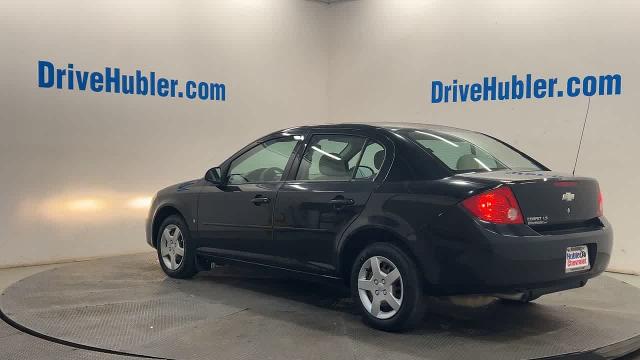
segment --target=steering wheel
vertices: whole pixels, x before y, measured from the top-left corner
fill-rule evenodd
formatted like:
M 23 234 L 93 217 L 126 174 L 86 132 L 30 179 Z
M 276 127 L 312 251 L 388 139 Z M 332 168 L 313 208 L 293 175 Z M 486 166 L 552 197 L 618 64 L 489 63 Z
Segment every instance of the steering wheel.
M 246 177 L 244 175 L 237 173 L 239 174 L 231 174 L 229 175 L 229 179 L 231 179 L 233 177 L 241 177 L 244 181 L 248 183 L 249 182 L 251 181 Z
M 265 168 L 262 173 L 260 177 L 263 181 L 276 181 L 282 178 L 284 171 L 283 169 L 276 167 L 272 167 L 268 168 Z

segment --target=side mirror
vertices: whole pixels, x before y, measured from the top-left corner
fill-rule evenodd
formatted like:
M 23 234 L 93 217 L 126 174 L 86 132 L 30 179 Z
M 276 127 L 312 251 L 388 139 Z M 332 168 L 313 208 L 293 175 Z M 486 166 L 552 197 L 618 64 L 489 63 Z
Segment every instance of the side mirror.
M 204 177 L 206 181 L 207 181 L 213 184 L 221 184 L 221 180 L 222 176 L 221 175 L 221 171 L 220 167 L 215 167 L 210 169 L 206 172 Z

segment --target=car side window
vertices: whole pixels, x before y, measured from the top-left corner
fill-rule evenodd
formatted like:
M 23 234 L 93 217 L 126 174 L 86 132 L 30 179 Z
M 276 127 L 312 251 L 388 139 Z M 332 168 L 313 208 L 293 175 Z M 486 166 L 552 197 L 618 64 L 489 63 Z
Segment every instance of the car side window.
M 355 170 L 355 165 L 359 160 L 365 141 L 363 137 L 344 135 L 314 135 L 311 139 L 302 158 L 296 177 L 297 180 L 342 181 L 351 179 Z
M 288 137 L 275 139 L 259 144 L 238 157 L 231 163 L 228 173 L 228 184 L 235 185 L 247 183 L 255 183 L 281 181 L 284 174 L 284 170 L 293 152 L 298 141 L 292 138 Z
M 383 146 L 378 143 L 373 141 L 369 141 L 366 146 L 354 175 L 354 179 L 367 180 L 373 180 L 378 175 L 386 157 L 386 152 Z

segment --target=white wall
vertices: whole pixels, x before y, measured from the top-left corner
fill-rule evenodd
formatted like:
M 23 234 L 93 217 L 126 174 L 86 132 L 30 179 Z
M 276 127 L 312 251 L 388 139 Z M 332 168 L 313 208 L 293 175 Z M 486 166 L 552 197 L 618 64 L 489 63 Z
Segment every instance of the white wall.
M 569 0 L 565 1 L 360 0 L 327 4 L 304 0 L 214 0 L 210 1 L 28 0 L 0 1 L 0 267 L 148 250 L 143 237 L 144 201 L 140 201 L 167 184 L 201 176 L 202 172 L 251 140 L 267 132 L 291 125 L 332 121 L 406 121 L 440 123 L 489 132 L 521 148 L 555 170 L 571 171 L 587 102 L 586 97 L 496 102 L 433 104 L 429 103 L 431 80 L 480 80 L 486 75 L 535 74 L 554 77 L 618 72 L 623 75 L 623 95 L 593 98 L 577 173 L 599 178 L 605 197 L 605 212 L 616 228 L 616 245 L 611 267 L 640 272 L 640 249 L 634 232 L 640 194 L 635 182 L 640 176 L 636 165 L 637 110 L 640 43 L 635 38 L 640 31 L 640 2 L 626 1 Z M 37 87 L 37 60 L 49 60 L 60 66 L 72 61 L 78 70 L 96 70 L 115 65 L 126 71 L 154 71 L 181 80 L 221 81 L 227 83 L 227 101 L 223 103 L 46 89 Z
M 576 174 L 597 177 L 600 181 L 605 200 L 605 214 L 615 226 L 615 246 L 610 268 L 640 272 L 640 244 L 635 223 L 640 209 L 638 154 L 640 127 L 638 112 L 640 73 L 640 43 L 636 38 L 640 31 L 640 3 L 632 1 L 556 0 L 530 1 L 494 0 L 471 1 L 452 0 L 365 0 L 336 3 L 329 8 L 331 23 L 329 93 L 330 117 L 331 121 L 403 121 L 445 124 L 487 132 L 503 139 L 530 154 L 554 170 L 571 172 L 588 101 L 586 97 L 494 102 L 430 104 L 431 80 L 481 81 L 483 76 L 509 77 L 514 73 L 566 78 L 573 75 L 621 73 L 623 92 L 620 96 L 592 97 L 588 123 Z
M 297 0 L 172 1 L 82 0 L 0 1 L 0 219 L 0 267 L 150 250 L 144 239 L 144 199 L 166 185 L 197 177 L 245 144 L 270 131 L 301 123 L 326 121 L 327 115 L 327 65 L 326 4 Z M 62 67 L 72 62 L 77 70 L 103 70 L 105 66 L 118 66 L 123 71 L 155 71 L 182 81 L 195 80 L 224 82 L 227 86 L 227 102 L 211 102 L 37 88 L 37 60 L 49 60 Z

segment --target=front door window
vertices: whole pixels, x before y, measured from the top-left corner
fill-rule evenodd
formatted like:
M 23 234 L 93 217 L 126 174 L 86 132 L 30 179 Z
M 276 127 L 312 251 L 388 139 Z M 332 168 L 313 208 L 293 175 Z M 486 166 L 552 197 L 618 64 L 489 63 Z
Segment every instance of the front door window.
M 257 145 L 234 160 L 231 164 L 228 173 L 228 184 L 235 185 L 251 183 L 259 183 L 281 181 L 287 164 L 291 156 L 298 141 L 292 138 L 278 138 Z

